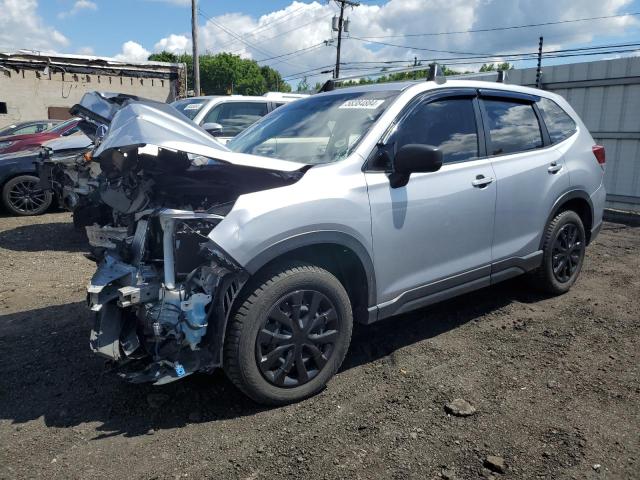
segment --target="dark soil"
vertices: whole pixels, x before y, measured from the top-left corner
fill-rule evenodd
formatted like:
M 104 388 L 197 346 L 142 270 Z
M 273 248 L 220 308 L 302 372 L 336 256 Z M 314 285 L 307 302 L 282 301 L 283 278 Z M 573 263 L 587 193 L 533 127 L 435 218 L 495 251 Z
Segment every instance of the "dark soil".
M 89 351 L 90 315 L 85 305 L 85 287 L 95 266 L 83 256 L 83 238 L 74 232 L 67 213 L 31 218 L 0 217 L 0 478 L 187 478 L 244 479 L 299 478 L 423 479 L 440 478 L 474 479 L 484 477 L 536 479 L 640 479 L 640 228 L 608 223 L 588 252 L 582 276 L 570 293 L 556 298 L 533 293 L 523 280 L 510 281 L 439 305 L 354 331 L 352 347 L 340 372 L 317 397 L 283 408 L 264 408 L 243 397 L 222 374 L 194 376 L 164 387 L 125 384 L 106 370 L 103 362 Z M 448 416 L 443 406 L 458 397 L 470 402 L 478 411 L 469 417 Z M 484 467 L 488 456 L 503 457 L 505 474 L 492 473 Z

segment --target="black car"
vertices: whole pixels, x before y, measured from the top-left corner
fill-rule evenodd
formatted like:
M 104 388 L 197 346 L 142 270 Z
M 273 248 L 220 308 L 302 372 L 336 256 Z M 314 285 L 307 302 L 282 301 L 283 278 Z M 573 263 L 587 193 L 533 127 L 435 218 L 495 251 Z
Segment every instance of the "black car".
M 43 214 L 48 209 L 52 202 L 54 196 L 60 196 L 59 192 L 51 188 L 51 183 L 47 184 L 47 188 L 42 188 L 41 175 L 37 168 L 42 166 L 42 153 L 46 152 L 47 159 L 56 154 L 65 155 L 80 154 L 87 150 L 91 142 L 83 133 L 46 141 L 41 148 L 27 150 L 0 155 L 0 200 L 6 210 L 12 214 L 22 216 Z
M 52 203 L 52 192 L 39 189 L 39 177 L 37 176 L 35 163 L 38 159 L 39 150 L 29 150 L 27 151 L 0 155 L 0 199 L 4 207 L 9 213 L 20 216 L 37 215 L 44 213 Z

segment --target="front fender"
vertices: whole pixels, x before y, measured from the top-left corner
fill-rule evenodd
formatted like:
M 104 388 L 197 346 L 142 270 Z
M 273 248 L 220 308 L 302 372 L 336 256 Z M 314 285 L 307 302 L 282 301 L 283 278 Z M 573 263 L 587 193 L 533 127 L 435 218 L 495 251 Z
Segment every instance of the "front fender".
M 245 268 L 248 273 L 253 275 L 265 265 L 271 261 L 291 251 L 304 247 L 323 244 L 333 244 L 348 248 L 357 255 L 365 271 L 367 277 L 369 297 L 368 300 L 369 306 L 376 305 L 376 286 L 374 268 L 372 260 L 368 252 L 361 242 L 354 237 L 346 233 L 335 230 L 317 230 L 290 236 L 275 243 L 261 252 L 246 264 Z

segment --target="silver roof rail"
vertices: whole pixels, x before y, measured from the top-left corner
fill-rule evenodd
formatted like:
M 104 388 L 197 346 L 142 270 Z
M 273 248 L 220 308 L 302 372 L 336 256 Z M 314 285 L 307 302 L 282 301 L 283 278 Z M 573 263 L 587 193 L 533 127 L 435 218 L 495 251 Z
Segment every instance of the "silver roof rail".
M 439 84 L 445 83 L 447 79 L 462 79 L 482 77 L 494 73 L 497 75 L 496 82 L 502 83 L 506 83 L 507 77 L 507 71 L 501 70 L 496 71 L 454 75 L 445 76 L 441 70 L 440 66 L 435 62 L 425 66 L 417 66 L 399 69 L 387 70 L 369 74 L 354 75 L 336 78 L 327 80 L 318 92 L 320 93 L 334 90 L 337 84 L 353 80 L 370 77 L 377 77 L 389 74 L 400 73 L 407 73 L 428 70 L 426 81 L 433 81 Z
M 334 90 L 336 88 L 336 84 L 358 79 L 372 77 L 377 77 L 390 74 L 401 73 L 408 73 L 422 71 L 429 71 L 427 77 L 427 81 L 429 81 L 429 77 L 433 64 L 428 65 L 430 66 L 417 66 L 399 69 L 393 69 L 381 71 L 379 72 L 341 77 L 327 80 L 318 92 L 320 93 Z M 437 70 L 439 73 L 439 66 Z

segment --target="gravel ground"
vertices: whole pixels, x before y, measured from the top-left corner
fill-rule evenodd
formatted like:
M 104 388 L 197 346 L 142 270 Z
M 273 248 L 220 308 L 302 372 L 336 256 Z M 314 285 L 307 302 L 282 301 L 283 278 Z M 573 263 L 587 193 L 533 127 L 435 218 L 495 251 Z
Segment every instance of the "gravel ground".
M 164 387 L 124 384 L 104 369 L 104 363 L 88 351 L 90 316 L 84 304 L 84 290 L 94 266 L 82 256 L 83 239 L 73 232 L 69 214 L 57 213 L 25 219 L 0 216 L 0 478 L 172 478 L 263 479 L 278 478 L 429 479 L 433 478 L 618 479 L 640 478 L 640 228 L 609 223 L 589 250 L 581 278 L 569 294 L 551 299 L 531 292 L 523 281 L 511 281 L 423 310 L 368 327 L 356 326 L 352 347 L 340 372 L 320 395 L 295 405 L 267 410 L 246 399 L 221 375 L 197 375 Z M 459 397 L 478 410 L 465 418 L 446 413 L 444 405 Z M 502 458 L 505 473 L 492 473 L 484 467 L 488 456 L 498 456 L 491 468 L 499 471 Z

